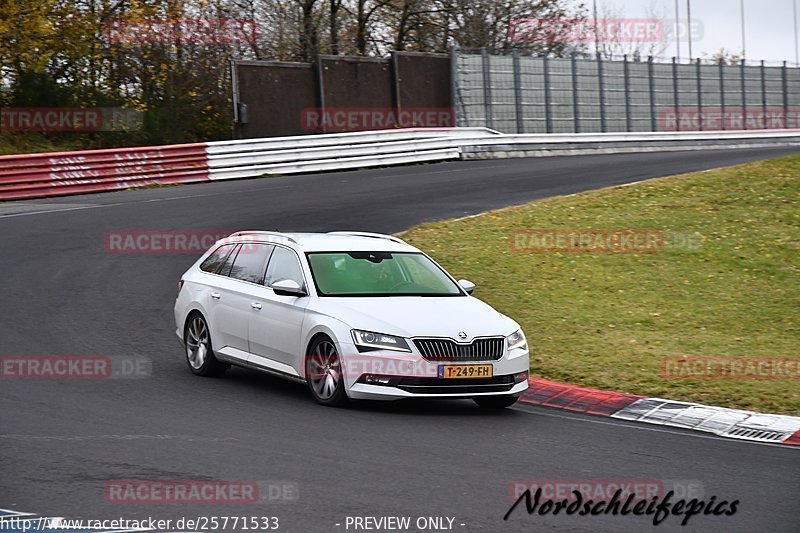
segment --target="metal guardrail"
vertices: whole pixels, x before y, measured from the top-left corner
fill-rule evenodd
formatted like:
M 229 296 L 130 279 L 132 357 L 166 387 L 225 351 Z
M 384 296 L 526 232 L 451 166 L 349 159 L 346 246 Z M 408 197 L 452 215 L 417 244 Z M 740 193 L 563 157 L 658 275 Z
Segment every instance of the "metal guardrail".
M 317 135 L 151 147 L 24 155 L 0 156 L 0 201 L 98 192 L 161 185 L 233 179 L 285 174 L 361 168 L 447 160 L 534 155 L 553 155 L 607 152 L 680 150 L 775 145 L 800 146 L 800 130 L 720 132 L 573 134 L 503 135 L 487 128 L 457 128 L 453 129 L 412 129 Z
M 241 141 L 227 141 L 208 143 L 210 179 L 217 180 L 280 174 L 361 168 L 365 167 L 458 159 L 460 155 L 460 141 L 468 139 L 480 139 L 500 134 L 485 128 L 438 128 L 434 129 L 410 129 L 301 136 Z
M 748 131 L 684 132 L 665 133 L 659 132 L 589 134 L 546 134 L 500 135 L 461 142 L 461 159 L 480 159 L 518 157 L 532 157 L 613 153 L 682 151 L 720 149 L 749 148 L 768 146 L 800 146 L 800 130 L 746 130 Z

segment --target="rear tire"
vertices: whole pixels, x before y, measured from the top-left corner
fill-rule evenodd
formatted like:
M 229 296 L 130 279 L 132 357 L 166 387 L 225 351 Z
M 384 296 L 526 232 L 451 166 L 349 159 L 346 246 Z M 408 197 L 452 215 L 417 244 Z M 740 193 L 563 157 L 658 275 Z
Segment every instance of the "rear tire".
M 187 321 L 184 333 L 185 352 L 187 363 L 190 369 L 194 374 L 208 377 L 222 375 L 230 366 L 222 363 L 218 361 L 214 354 L 210 336 L 210 331 L 204 318 L 200 313 L 195 313 Z
M 340 406 L 345 404 L 348 399 L 344 387 L 344 378 L 340 358 L 333 341 L 326 336 L 320 336 L 314 340 L 309 349 L 305 364 L 306 379 L 312 395 L 317 402 L 326 406 Z
M 502 395 L 498 396 L 485 396 L 473 398 L 473 401 L 482 408 L 493 409 L 500 409 L 509 407 L 515 404 L 518 400 L 520 396 L 508 395 Z

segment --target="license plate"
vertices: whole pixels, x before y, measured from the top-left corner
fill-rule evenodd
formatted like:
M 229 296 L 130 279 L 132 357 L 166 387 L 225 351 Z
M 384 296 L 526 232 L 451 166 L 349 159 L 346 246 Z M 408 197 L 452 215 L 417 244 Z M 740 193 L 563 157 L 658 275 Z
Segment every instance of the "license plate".
M 438 368 L 438 377 L 441 379 L 463 379 L 486 378 L 491 378 L 493 374 L 493 367 L 490 363 L 489 365 L 440 365 Z

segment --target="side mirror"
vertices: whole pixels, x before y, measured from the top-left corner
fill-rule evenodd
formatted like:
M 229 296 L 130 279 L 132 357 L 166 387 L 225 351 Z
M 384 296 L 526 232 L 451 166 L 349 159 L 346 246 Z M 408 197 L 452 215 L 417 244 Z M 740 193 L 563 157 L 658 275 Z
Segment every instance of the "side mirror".
M 476 287 L 476 285 L 470 281 L 463 279 L 457 281 L 461 288 L 465 290 L 468 294 L 472 294 Z
M 273 283 L 271 287 L 276 295 L 301 297 L 307 295 L 307 293 L 295 280 L 286 279 Z

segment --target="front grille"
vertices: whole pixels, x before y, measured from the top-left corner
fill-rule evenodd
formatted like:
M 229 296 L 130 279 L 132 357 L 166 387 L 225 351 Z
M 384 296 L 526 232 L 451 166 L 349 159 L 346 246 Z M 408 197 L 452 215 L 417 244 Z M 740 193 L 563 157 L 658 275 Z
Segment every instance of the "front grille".
M 460 344 L 450 339 L 440 339 L 436 338 L 426 339 L 415 339 L 413 342 L 424 358 L 430 361 L 451 361 L 455 362 L 472 361 L 492 361 L 501 359 L 504 352 L 505 339 L 500 337 L 474 339 L 472 343 L 466 344 Z

